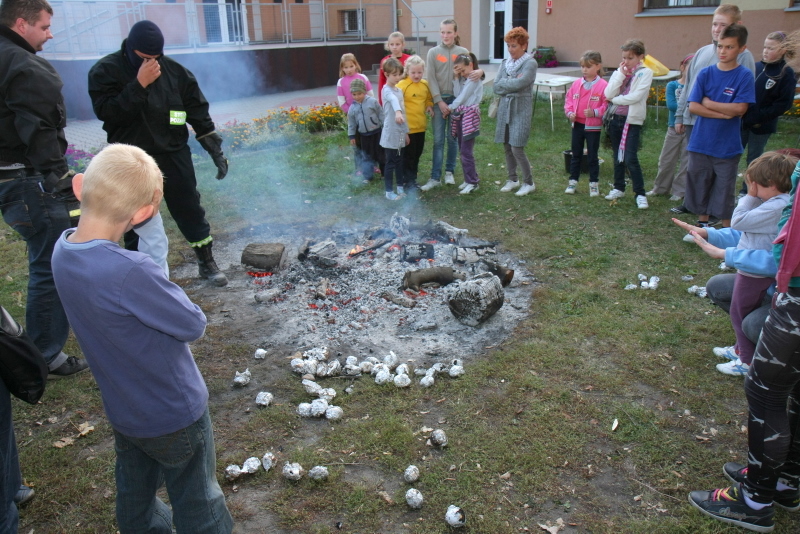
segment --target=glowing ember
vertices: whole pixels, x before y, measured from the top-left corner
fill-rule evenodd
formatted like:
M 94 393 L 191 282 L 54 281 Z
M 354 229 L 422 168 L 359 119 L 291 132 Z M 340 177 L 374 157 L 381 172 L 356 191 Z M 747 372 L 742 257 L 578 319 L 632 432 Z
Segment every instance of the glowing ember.
M 246 274 L 252 277 L 256 278 L 260 278 L 264 277 L 273 276 L 273 272 L 260 272 L 248 271 Z
M 348 255 L 351 256 L 352 256 L 361 252 L 364 250 L 364 247 L 360 246 L 361 245 L 356 245 L 354 248 L 349 251 Z

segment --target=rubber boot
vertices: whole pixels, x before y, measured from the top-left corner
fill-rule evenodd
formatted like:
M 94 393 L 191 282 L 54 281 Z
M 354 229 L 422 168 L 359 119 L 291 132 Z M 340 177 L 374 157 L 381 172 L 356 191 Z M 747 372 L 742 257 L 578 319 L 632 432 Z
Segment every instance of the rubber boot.
M 215 285 L 221 287 L 227 285 L 228 280 L 225 274 L 217 266 L 212 253 L 212 242 L 200 247 L 195 247 L 194 250 L 197 256 L 197 262 L 199 269 L 199 277 L 210 280 Z

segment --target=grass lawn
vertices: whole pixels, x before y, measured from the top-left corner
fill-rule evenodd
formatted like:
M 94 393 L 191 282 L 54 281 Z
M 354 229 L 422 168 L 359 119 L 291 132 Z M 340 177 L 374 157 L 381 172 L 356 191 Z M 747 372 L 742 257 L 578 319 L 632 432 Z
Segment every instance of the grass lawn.
M 735 532 L 734 528 L 704 518 L 686 502 L 688 491 L 726 486 L 720 467 L 727 461 L 746 462 L 746 406 L 742 379 L 719 374 L 711 347 L 732 344 L 735 338 L 727 314 L 685 290 L 719 273 L 718 263 L 681 240 L 682 232 L 671 223 L 667 197 L 651 198 L 649 210 L 637 210 L 630 187 L 625 198 L 612 202 L 588 197 L 588 177 L 583 175 L 576 195 L 564 195 L 567 179 L 562 151 L 569 148 L 569 127 L 556 106 L 556 131 L 551 133 L 548 106 L 540 100 L 527 152 L 533 166 L 536 192 L 524 198 L 498 192 L 506 177 L 502 147 L 493 143 L 494 121 L 486 118 L 475 151 L 482 186 L 464 197 L 452 186 L 436 188 L 414 200 L 386 201 L 381 183 L 362 186 L 352 179 L 351 151 L 344 132 L 299 136 L 292 145 L 232 155 L 230 177 L 217 183 L 209 159 L 198 158 L 199 188 L 218 242 L 257 223 L 324 227 L 344 221 L 378 223 L 398 211 L 415 220 L 440 219 L 482 238 L 498 242 L 524 260 L 537 279 L 529 317 L 506 342 L 469 366 L 461 379 L 437 382 L 432 391 L 387 389 L 363 379 L 359 397 L 341 399 L 347 417 L 333 425 L 317 425 L 294 414 L 303 389 L 289 371 L 276 375 L 276 394 L 286 401 L 267 410 L 244 412 L 225 393 L 234 373 L 226 358 L 251 358 L 254 346 L 226 337 L 224 329 L 214 327 L 192 348 L 210 387 L 212 416 L 217 426 L 218 474 L 240 532 L 393 532 L 438 533 L 448 531 L 443 519 L 448 504 L 460 504 L 467 512 L 467 532 L 492 534 L 541 531 L 538 525 L 563 519 L 566 532 Z M 37 407 L 14 401 L 14 414 L 24 479 L 36 487 L 37 497 L 21 514 L 21 532 L 115 532 L 113 440 L 93 378 L 88 374 L 52 383 Z M 331 464 L 330 481 L 289 483 L 273 470 L 231 483 L 222 477 L 226 463 L 243 462 L 242 449 L 259 456 L 272 447 L 306 466 Z M 23 318 L 27 272 L 24 243 L 5 225 L 0 228 L 0 300 L 17 318 Z M 651 109 L 640 152 L 646 187 L 651 188 L 666 127 L 666 112 L 657 125 Z M 406 508 L 401 473 L 411 463 L 424 472 L 417 487 L 426 498 L 419 512 Z M 442 451 L 430 451 L 416 432 L 445 420 L 451 444 Z M 800 126 L 784 120 L 767 149 L 796 146 Z M 172 241 L 170 265 L 177 265 L 192 254 L 162 208 Z M 601 148 L 601 194 L 608 193 L 612 179 L 611 149 Z M 624 291 L 641 273 L 662 279 L 656 291 Z M 800 517 L 776 511 L 777 532 L 800 532 Z M 78 435 L 77 425 L 89 421 L 95 429 L 63 449 L 52 446 L 60 438 Z M 432 139 L 429 135 L 419 182 L 428 180 Z M 299 437 L 310 428 L 318 435 L 312 443 Z M 193 296 L 194 279 L 177 280 Z M 343 463 L 364 475 L 355 481 Z M 71 339 L 66 352 L 80 354 L 76 343 Z

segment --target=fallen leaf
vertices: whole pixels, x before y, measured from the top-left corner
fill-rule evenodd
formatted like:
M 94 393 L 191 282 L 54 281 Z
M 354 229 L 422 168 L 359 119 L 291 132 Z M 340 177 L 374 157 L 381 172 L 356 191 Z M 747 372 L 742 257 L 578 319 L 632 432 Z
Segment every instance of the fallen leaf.
M 94 430 L 94 427 L 87 422 L 83 422 L 85 423 L 82 423 L 78 426 L 79 436 L 84 436 Z
M 392 505 L 394 504 L 394 501 L 389 494 L 385 491 L 379 491 L 378 494 L 387 504 Z
M 614 419 L 613 423 L 612 424 L 611 431 L 613 432 L 617 429 L 619 424 L 618 419 Z
M 509 472 L 507 472 L 503 474 L 498 477 L 503 480 L 509 480 L 511 477 L 511 473 Z
M 560 530 L 564 528 L 565 524 L 562 518 L 558 518 L 555 525 L 549 525 L 537 524 L 541 529 L 546 531 L 552 534 L 557 534 Z
M 57 448 L 61 448 L 74 444 L 74 438 L 70 437 L 64 437 L 54 443 L 53 446 Z

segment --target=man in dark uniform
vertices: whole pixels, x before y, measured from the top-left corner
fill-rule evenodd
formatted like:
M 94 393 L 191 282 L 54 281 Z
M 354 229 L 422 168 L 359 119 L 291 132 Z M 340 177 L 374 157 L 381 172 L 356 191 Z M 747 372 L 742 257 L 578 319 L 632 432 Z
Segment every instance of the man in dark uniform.
M 164 37 L 156 24 L 147 20 L 134 23 L 120 50 L 99 60 L 89 72 L 89 91 L 95 114 L 103 121 L 109 143 L 125 143 L 141 148 L 154 158 L 164 176 L 164 199 L 176 224 L 197 255 L 200 275 L 219 286 L 227 285 L 227 277 L 218 269 L 212 254 L 212 238 L 196 186 L 196 179 L 189 148 L 187 123 L 192 126 L 201 145 L 211 156 L 218 169 L 217 179 L 223 179 L 227 173 L 228 163 L 221 150 L 222 138 L 216 131 L 208 111 L 209 105 L 191 72 L 172 59 L 163 55 Z M 126 237 L 126 248 L 136 249 L 136 235 L 129 233 Z
M 66 125 L 66 114 L 61 89 L 63 84 L 57 72 L 48 61 L 35 55 L 52 36 L 49 29 L 53 10 L 46 0 L 3 0 L 0 4 L 0 127 L 0 209 L 4 219 L 27 243 L 29 263 L 29 274 L 26 313 L 26 329 L 48 364 L 50 375 L 54 377 L 74 374 L 87 368 L 86 361 L 62 353 L 69 331 L 69 325 L 53 280 L 50 261 L 55 242 L 70 225 L 69 212 L 62 191 L 71 191 L 65 154 L 67 145 L 63 129 Z

